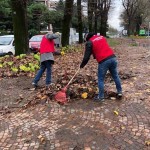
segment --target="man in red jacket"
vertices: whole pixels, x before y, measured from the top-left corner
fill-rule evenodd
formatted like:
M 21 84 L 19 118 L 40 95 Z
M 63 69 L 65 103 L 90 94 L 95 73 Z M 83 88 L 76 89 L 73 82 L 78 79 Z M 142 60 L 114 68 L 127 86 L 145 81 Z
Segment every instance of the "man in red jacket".
M 50 32 L 49 33 L 43 36 L 40 46 L 40 60 L 41 66 L 40 64 L 40 69 L 34 79 L 32 83 L 33 86 L 34 84 L 35 89 L 38 85 L 38 82 L 42 76 L 46 69 L 46 87 L 48 87 L 51 83 L 51 71 L 52 73 L 51 68 L 52 64 L 54 64 L 54 59 L 53 52 L 55 51 L 54 46 L 54 40 L 52 39 L 55 39 L 59 36 L 52 34 L 54 33 Z
M 88 62 L 90 58 L 90 57 L 92 53 L 94 57 L 97 61 L 98 63 L 98 84 L 99 92 L 98 96 L 95 97 L 95 101 L 100 102 L 104 101 L 104 82 L 105 76 L 108 70 L 110 71 L 112 77 L 115 82 L 117 91 L 117 95 L 120 99 L 122 96 L 122 89 L 120 79 L 117 70 L 117 62 L 116 57 L 113 51 L 109 46 L 106 40 L 103 36 L 99 36 L 93 33 L 88 33 L 85 38 L 86 38 L 85 40 L 87 41 L 84 55 L 82 62 L 80 66 L 80 68 L 83 68 Z

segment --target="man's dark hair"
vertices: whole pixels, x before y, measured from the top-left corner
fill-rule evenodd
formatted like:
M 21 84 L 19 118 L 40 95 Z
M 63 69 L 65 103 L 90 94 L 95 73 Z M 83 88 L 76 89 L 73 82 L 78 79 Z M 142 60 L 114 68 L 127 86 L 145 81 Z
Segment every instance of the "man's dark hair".
M 86 41 L 88 41 L 93 35 L 97 35 L 95 33 L 91 32 L 89 32 L 86 37 Z

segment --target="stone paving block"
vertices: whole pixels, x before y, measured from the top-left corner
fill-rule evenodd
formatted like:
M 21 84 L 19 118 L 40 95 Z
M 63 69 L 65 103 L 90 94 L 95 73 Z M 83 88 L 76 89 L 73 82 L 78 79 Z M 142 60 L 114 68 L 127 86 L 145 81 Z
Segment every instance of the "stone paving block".
M 39 105 L 40 109 L 25 110 L 21 112 L 16 115 L 14 114 L 7 119 L 5 117 L 1 117 L 2 121 L 2 130 L 0 130 L 0 148 L 4 149 L 9 149 L 32 150 L 41 149 L 39 148 L 50 150 L 62 150 L 64 149 L 69 150 L 73 149 L 77 145 L 82 145 L 82 150 L 100 150 L 104 148 L 110 150 L 128 149 L 143 150 L 148 150 L 149 146 L 145 146 L 145 141 L 149 139 L 150 137 L 149 121 L 148 117 L 150 110 L 144 107 L 143 108 L 144 102 L 134 101 L 123 101 L 119 107 L 120 111 L 118 116 L 114 116 L 113 112 L 116 108 L 109 102 L 105 102 L 105 104 L 99 107 L 97 103 L 97 108 L 91 106 L 91 110 L 90 111 L 80 108 L 80 109 L 69 106 L 59 106 L 54 103 L 51 104 L 51 107 Z M 39 135 L 43 136 L 45 141 L 41 142 L 38 138 Z M 63 131 L 58 136 L 58 131 L 62 131 Z M 72 132 L 63 132 L 67 130 Z M 138 111 L 142 109 L 142 113 Z M 112 103 L 117 104 L 115 101 Z M 7 128 L 5 128 L 7 124 Z M 141 149 L 137 148 L 140 147 Z M 39 117 L 39 119 L 36 118 Z

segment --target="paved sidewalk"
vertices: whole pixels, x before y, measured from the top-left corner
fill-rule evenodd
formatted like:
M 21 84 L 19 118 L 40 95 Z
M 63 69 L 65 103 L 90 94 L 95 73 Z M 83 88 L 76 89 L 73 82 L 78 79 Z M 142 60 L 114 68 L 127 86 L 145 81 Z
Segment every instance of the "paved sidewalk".
M 5 150 L 48 150 L 85 150 L 83 149 L 92 150 L 146 150 L 150 149 L 145 142 L 150 140 L 150 105 L 145 105 L 145 103 L 140 100 L 132 99 L 134 100 L 126 100 L 125 97 L 122 101 L 108 100 L 101 104 L 95 103 L 89 100 L 82 100 L 74 103 L 67 106 L 61 106 L 53 102 L 45 106 L 39 105 L 35 107 L 37 108 L 32 108 L 11 114 L 6 117 L 0 117 L 0 149 Z M 114 111 L 118 111 L 118 115 L 114 113 Z

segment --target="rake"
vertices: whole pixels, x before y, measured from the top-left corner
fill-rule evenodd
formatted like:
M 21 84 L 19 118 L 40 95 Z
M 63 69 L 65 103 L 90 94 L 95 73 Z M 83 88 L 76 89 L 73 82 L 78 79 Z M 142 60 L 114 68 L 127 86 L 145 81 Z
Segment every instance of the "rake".
M 66 86 L 56 93 L 54 97 L 56 101 L 62 104 L 66 103 L 67 102 L 67 98 L 66 93 L 68 87 L 74 78 L 77 74 L 79 72 L 80 68 L 75 72 L 75 73 Z

